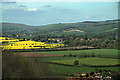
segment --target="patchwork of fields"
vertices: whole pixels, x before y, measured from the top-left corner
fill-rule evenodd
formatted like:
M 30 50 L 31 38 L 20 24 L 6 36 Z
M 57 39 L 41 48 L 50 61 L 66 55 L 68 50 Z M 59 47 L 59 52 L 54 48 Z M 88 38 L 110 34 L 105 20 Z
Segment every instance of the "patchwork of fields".
M 95 69 L 109 70 L 114 71 L 118 71 L 119 66 L 113 67 L 96 67 L 82 66 L 85 65 L 102 66 L 113 65 L 117 65 L 119 64 L 118 61 L 119 60 L 118 57 L 118 51 L 120 50 L 112 49 L 93 49 L 89 50 L 81 50 L 65 51 L 51 51 L 41 52 L 37 52 L 37 54 L 42 54 L 57 55 L 68 55 L 70 54 L 75 55 L 79 55 L 83 54 L 92 55 L 94 53 L 96 57 L 81 57 L 77 56 L 75 57 L 66 56 L 54 57 L 47 57 L 49 56 L 43 57 L 32 57 L 32 58 L 30 57 L 25 59 L 34 59 L 41 60 L 41 59 L 46 62 L 52 62 L 59 63 L 57 64 L 49 64 L 50 68 L 53 69 L 54 72 L 62 76 L 63 78 L 63 76 L 66 77 L 63 75 L 71 73 L 72 74 L 78 73 L 82 72 L 80 73 L 85 73 L 93 71 L 95 71 Z M 71 66 L 57 65 L 60 63 L 63 64 L 73 65 L 75 60 L 78 60 L 79 61 L 79 65 L 77 66 Z M 101 57 L 96 56 L 98 55 L 101 55 Z

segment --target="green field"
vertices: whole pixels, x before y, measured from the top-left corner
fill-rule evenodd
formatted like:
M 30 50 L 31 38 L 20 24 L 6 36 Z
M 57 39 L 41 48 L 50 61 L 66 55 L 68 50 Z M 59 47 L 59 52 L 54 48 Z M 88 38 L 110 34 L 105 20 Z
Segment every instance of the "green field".
M 78 59 L 78 57 L 43 57 L 41 58 L 45 61 L 54 61 L 65 60 L 69 60 Z
M 72 54 L 73 55 L 79 55 L 83 54 L 92 55 L 93 52 L 96 56 L 101 55 L 101 57 L 114 58 L 118 58 L 118 51 L 120 51 L 120 50 L 114 49 L 92 49 L 90 50 L 78 50 L 64 51 L 51 51 L 41 52 L 44 53 L 53 54 L 66 55 Z
M 78 60 L 79 61 L 79 65 L 84 65 L 82 64 L 91 65 L 115 65 L 119 64 L 119 60 L 118 62 L 119 59 L 115 59 L 105 58 L 84 58 L 70 57 L 43 57 L 41 58 L 26 58 L 29 59 L 39 59 L 37 60 L 41 59 L 39 60 L 43 59 L 41 60 L 48 62 L 52 62 L 66 64 L 73 65 L 75 60 Z
M 37 60 L 41 59 L 39 60 L 43 59 L 41 60 L 49 62 L 51 61 L 64 60 L 69 60 L 78 59 L 78 57 L 28 57 L 25 59 L 39 59 Z
M 50 64 L 51 69 L 53 69 L 56 73 L 61 74 L 71 73 L 75 73 L 84 72 L 82 73 L 86 72 L 89 72 L 94 71 L 94 68 L 87 67 L 83 67 L 69 66 L 64 66 L 60 65 Z
M 114 59 L 104 58 L 81 58 L 83 59 L 79 59 L 65 60 L 61 60 L 51 61 L 57 63 L 61 63 L 66 64 L 73 65 L 75 60 L 78 60 L 79 61 L 79 65 L 84 65 L 82 64 L 91 65 L 114 65 L 119 64 L 118 61 L 118 59 Z
M 99 67 L 95 68 L 87 67 L 78 67 L 74 66 L 72 67 L 68 66 L 64 66 L 60 65 L 50 64 L 50 68 L 54 70 L 54 72 L 64 77 L 66 77 L 63 75 L 67 74 L 72 73 L 70 74 L 81 73 L 85 73 L 95 71 L 95 69 L 109 70 L 114 71 L 118 71 L 119 69 L 119 67 L 101 67 L 103 68 Z

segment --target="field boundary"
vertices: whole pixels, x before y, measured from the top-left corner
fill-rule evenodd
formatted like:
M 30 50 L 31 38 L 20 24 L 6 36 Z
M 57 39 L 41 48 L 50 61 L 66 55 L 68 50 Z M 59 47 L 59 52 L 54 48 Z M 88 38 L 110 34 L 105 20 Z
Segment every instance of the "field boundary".
M 120 64 L 114 65 L 97 65 L 99 66 L 95 65 L 89 65 L 83 64 L 85 65 L 77 66 L 75 67 L 120 67 Z M 45 62 L 47 63 L 54 64 L 58 65 L 69 66 L 73 67 L 75 65 L 66 64 L 53 62 Z
M 3 52 L 30 52 L 33 51 L 31 52 L 42 51 L 40 52 L 45 51 L 61 51 L 74 50 L 82 50 L 95 49 L 99 49 L 101 48 L 89 47 L 65 47 L 63 48 L 48 48 L 50 49 L 45 48 L 41 49 L 42 48 L 34 49 L 12 49 L 6 50 L 8 49 L 3 50 Z

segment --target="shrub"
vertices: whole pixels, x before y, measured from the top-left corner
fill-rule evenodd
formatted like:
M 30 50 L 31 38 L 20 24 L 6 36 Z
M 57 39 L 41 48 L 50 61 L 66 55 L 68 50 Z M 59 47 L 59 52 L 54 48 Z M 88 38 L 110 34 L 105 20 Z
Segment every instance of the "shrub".
M 92 53 L 91 57 L 95 57 L 95 55 L 96 54 Z
M 98 57 L 101 57 L 101 55 L 98 55 Z
M 75 61 L 74 62 L 75 67 L 76 66 L 79 65 L 79 61 L 77 60 Z
M 69 53 L 69 57 L 72 57 L 74 55 L 70 54 Z

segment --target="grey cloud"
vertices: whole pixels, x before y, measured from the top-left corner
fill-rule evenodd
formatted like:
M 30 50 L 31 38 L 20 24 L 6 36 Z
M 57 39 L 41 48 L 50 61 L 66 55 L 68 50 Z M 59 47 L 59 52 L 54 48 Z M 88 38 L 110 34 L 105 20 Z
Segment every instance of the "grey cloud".
M 22 5 L 18 6 L 21 8 L 26 8 L 28 6 Z
M 52 7 L 52 5 L 43 5 L 45 6 L 41 6 L 44 8 Z
M 64 12 L 69 13 L 67 12 L 71 13 L 76 12 L 72 9 L 64 8 L 57 7 L 55 7 L 51 9 L 59 11 L 62 12 Z

